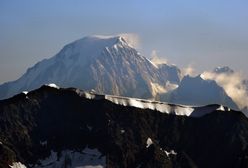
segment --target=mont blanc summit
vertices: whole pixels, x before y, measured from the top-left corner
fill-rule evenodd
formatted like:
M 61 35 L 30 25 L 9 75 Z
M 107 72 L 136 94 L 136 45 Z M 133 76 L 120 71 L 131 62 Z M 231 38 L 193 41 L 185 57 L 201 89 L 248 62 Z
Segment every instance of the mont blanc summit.
M 75 41 L 67 45 L 57 54 L 49 59 L 42 60 L 27 70 L 25 74 L 15 81 L 5 83 L 0 86 L 0 99 L 8 98 L 20 92 L 35 89 L 44 84 L 55 83 L 62 87 L 74 87 L 86 90 L 93 90 L 99 93 L 110 94 L 143 98 L 150 98 L 155 97 L 158 91 L 164 91 L 167 83 L 178 84 L 180 77 L 180 71 L 177 67 L 168 65 L 164 66 L 157 66 L 145 57 L 140 54 L 137 50 L 127 43 L 124 37 L 120 36 L 88 36 Z

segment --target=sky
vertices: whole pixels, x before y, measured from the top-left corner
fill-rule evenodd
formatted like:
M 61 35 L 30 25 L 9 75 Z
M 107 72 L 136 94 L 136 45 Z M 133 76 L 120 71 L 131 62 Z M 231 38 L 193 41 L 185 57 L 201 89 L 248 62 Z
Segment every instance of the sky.
M 55 55 L 65 45 L 71 42 L 89 35 L 114 35 L 124 33 L 130 33 L 135 35 L 140 40 L 137 48 L 140 53 L 149 58 L 155 53 L 160 57 L 166 59 L 169 63 L 174 64 L 181 68 L 191 66 L 195 68 L 197 73 L 201 73 L 205 70 L 210 70 L 217 66 L 222 66 L 226 65 L 237 71 L 241 72 L 247 76 L 248 68 L 247 64 L 248 60 L 248 0 L 210 0 L 206 1 L 200 0 L 175 0 L 171 1 L 163 0 L 126 0 L 124 1 L 116 0 L 42 0 L 38 1 L 28 0 L 0 0 L 0 83 L 15 80 L 25 73 L 26 69 L 42 59 L 49 58 Z

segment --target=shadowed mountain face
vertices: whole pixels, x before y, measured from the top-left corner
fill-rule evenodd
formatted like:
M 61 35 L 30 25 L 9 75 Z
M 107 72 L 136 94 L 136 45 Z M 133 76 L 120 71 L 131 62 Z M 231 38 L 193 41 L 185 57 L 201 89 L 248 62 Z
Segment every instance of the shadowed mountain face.
M 133 99 L 128 99 L 133 106 L 125 104 L 124 99 L 121 106 L 111 95 L 108 99 L 103 95 L 94 95 L 82 92 L 75 89 L 58 89 L 46 86 L 44 86 L 39 89 L 26 94 L 22 93 L 10 99 L 0 101 L 0 167 L 8 167 L 8 165 L 26 165 L 26 167 L 69 167 L 82 166 L 122 167 L 207 167 L 248 167 L 248 119 L 240 112 L 230 110 L 223 107 L 216 109 L 215 105 L 198 108 L 193 113 L 204 113 L 197 117 L 182 115 L 183 116 L 175 115 L 181 112 L 173 113 L 176 105 L 167 105 L 171 107 L 171 113 L 162 113 L 156 110 L 133 107 L 136 106 L 141 106 L 141 104 L 135 104 Z
M 215 81 L 211 80 L 205 80 L 200 76 L 195 77 L 185 76 L 182 80 L 178 88 L 177 88 L 170 93 L 161 96 L 161 100 L 167 101 L 172 103 L 176 103 L 188 105 L 198 105 L 217 104 L 221 104 L 237 110 L 238 108 L 234 101 L 228 96 L 223 88 L 218 85 Z
M 180 80 L 180 71 L 177 67 L 168 65 L 160 66 L 156 66 L 143 56 L 142 56 L 125 41 L 123 37 L 89 36 L 66 45 L 58 54 L 51 58 L 42 61 L 27 70 L 27 72 L 18 80 L 0 85 L 0 99 L 8 98 L 22 91 L 27 91 L 35 89 L 45 84 L 51 83 L 55 83 L 63 87 L 74 87 L 86 90 L 94 90 L 99 93 L 118 95 L 143 98 L 151 98 L 156 96 L 158 88 L 164 88 L 167 82 L 169 82 L 177 85 Z

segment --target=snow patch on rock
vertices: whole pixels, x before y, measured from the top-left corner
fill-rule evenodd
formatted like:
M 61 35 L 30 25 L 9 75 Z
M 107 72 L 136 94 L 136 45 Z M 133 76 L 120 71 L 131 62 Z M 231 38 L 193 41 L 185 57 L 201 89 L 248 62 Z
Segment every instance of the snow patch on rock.
M 221 106 L 215 110 L 219 111 L 225 111 L 225 109 L 223 105 L 219 105 Z
M 76 91 L 75 91 L 79 96 L 84 97 L 88 99 L 95 99 L 96 97 L 97 96 L 93 93 L 81 91 L 80 89 L 76 89 Z
M 23 94 L 27 95 L 28 93 L 28 91 L 22 91 Z
M 16 162 L 12 163 L 12 165 L 10 165 L 10 168 L 26 168 L 26 166 L 20 162 Z
M 146 143 L 147 144 L 146 147 L 147 148 L 151 147 L 149 146 L 153 144 L 153 140 L 152 142 L 151 138 L 148 137 Z
M 168 151 L 164 150 L 164 151 L 168 157 L 171 155 L 177 155 L 177 153 L 173 150 Z
M 60 87 L 53 83 L 51 83 L 49 84 L 45 85 L 53 88 L 60 89 Z

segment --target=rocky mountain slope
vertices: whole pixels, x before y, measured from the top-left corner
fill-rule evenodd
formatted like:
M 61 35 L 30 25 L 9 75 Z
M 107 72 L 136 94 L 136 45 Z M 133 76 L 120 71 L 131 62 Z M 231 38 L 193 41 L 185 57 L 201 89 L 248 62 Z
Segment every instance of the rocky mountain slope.
M 219 105 L 212 105 L 201 107 L 191 107 L 168 104 L 139 99 L 135 99 L 106 95 L 97 95 L 93 93 L 81 91 L 77 89 L 60 89 L 54 85 L 40 87 L 42 88 L 29 92 L 25 92 L 8 99 L 0 101 L 0 167 L 21 167 L 73 167 L 80 166 L 85 168 L 90 166 L 95 167 L 123 168 L 140 167 L 158 167 L 199 167 L 203 168 L 236 167 L 248 167 L 248 119 L 241 113 Z

